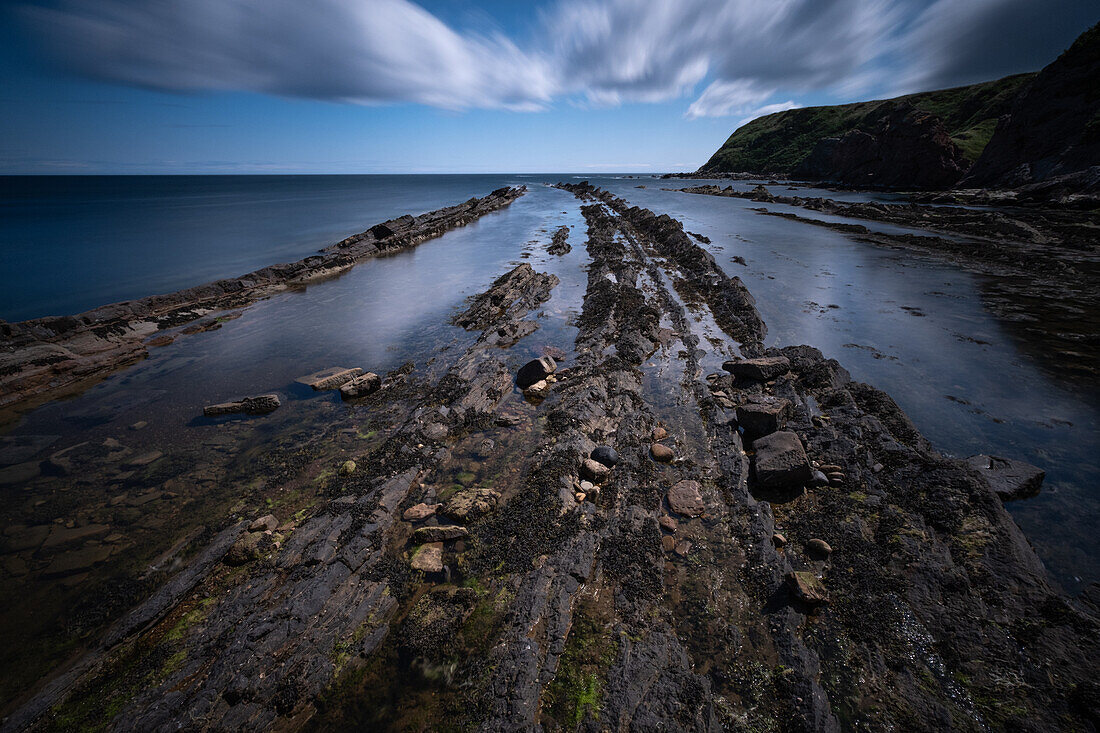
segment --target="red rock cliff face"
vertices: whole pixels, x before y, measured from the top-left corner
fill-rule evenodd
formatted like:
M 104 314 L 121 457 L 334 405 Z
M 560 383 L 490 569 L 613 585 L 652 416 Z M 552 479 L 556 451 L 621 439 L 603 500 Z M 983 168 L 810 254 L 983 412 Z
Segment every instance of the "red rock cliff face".
M 1044 69 L 1030 86 L 1019 95 L 1008 115 L 1002 117 L 991 140 L 963 183 L 964 186 L 1006 188 L 1038 183 L 1066 176 L 1090 180 L 1093 188 L 1098 188 L 1100 157 L 1100 24 L 1080 36 L 1072 47 Z
M 924 188 L 949 188 L 965 174 L 965 161 L 939 118 L 905 103 L 898 103 L 865 129 L 853 130 L 840 137 L 824 138 L 792 172 L 794 178 L 835 181 L 849 185 Z

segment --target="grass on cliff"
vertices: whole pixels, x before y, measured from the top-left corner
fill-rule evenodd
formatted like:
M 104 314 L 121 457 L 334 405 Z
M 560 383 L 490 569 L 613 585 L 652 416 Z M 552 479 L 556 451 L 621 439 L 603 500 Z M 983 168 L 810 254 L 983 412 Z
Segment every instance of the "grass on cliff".
M 881 100 L 789 110 L 758 118 L 737 129 L 700 170 L 708 172 L 746 172 L 766 173 L 791 171 L 822 138 L 840 136 L 851 130 L 864 128 L 880 117 L 886 105 L 903 101 L 941 118 L 954 141 L 969 162 L 975 161 L 991 138 L 999 117 L 1007 112 L 1013 100 L 1022 88 L 1036 76 L 1033 72 L 973 85 L 909 95 L 889 100 Z

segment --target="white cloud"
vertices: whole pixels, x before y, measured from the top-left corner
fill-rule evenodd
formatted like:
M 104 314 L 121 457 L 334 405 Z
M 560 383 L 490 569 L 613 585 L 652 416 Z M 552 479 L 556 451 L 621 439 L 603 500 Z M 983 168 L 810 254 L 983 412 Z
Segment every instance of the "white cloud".
M 704 81 L 708 85 L 687 108 L 685 117 L 751 116 L 793 105 L 799 94 L 824 91 L 845 97 L 994 76 L 1043 65 L 1019 60 L 1027 53 L 1053 58 L 1094 0 L 819 0 L 559 0 L 538 14 L 533 40 L 522 47 L 499 32 L 486 34 L 458 31 L 410 0 L 28 0 L 23 13 L 59 60 L 78 73 L 114 82 L 173 91 L 242 91 L 365 104 L 413 102 L 453 110 L 474 108 L 543 109 L 556 100 L 602 105 L 682 99 Z M 1044 43 L 1027 45 L 1027 36 L 1046 33 Z
M 124 0 L 63 0 L 57 8 L 33 7 L 25 11 L 59 57 L 84 74 L 133 85 L 170 90 L 239 90 L 355 103 L 414 102 L 450 109 L 477 107 L 537 108 L 548 102 L 558 90 L 547 62 L 536 54 L 525 53 L 503 36 L 482 37 L 458 34 L 426 10 L 406 0 L 311 0 L 165 0 L 135 3 Z

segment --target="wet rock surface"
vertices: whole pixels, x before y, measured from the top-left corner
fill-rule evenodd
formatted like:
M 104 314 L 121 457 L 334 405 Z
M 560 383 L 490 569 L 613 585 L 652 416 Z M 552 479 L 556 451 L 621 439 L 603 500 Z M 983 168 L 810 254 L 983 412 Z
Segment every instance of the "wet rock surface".
M 1004 501 L 1010 501 L 1029 498 L 1037 495 L 1040 491 L 1046 473 L 1042 469 L 1022 461 L 985 455 L 977 455 L 966 458 L 966 463 L 979 474 L 995 493 Z
M 1042 729 L 1051 722 L 1087 730 L 1100 634 L 1095 608 L 1061 595 L 993 491 L 963 463 L 937 454 L 886 394 L 851 380 L 840 365 L 809 346 L 764 349 L 764 325 L 741 281 L 724 277 L 675 221 L 634 207 L 585 184 L 562 185 L 582 200 L 587 228 L 587 287 L 568 373 L 538 406 L 524 403 L 514 389 L 516 368 L 537 352 L 501 349 L 498 333 L 526 319 L 530 306 L 479 308 L 470 328 L 481 333 L 433 384 L 410 390 L 406 419 L 364 455 L 287 533 L 231 529 L 179 577 L 186 582 L 152 598 L 106 637 L 113 642 L 60 678 L 8 719 L 7 728 L 47 727 L 91 711 L 118 730 L 169 730 L 183 722 L 211 729 L 462 728 L 466 729 L 789 730 L 990 728 Z M 786 367 L 765 380 L 723 376 L 721 401 L 700 375 L 690 312 L 659 274 L 672 266 L 698 285 L 694 307 L 707 310 L 746 359 L 784 359 Z M 787 401 L 783 429 L 755 439 L 747 452 L 735 416 L 737 405 L 774 403 Z M 489 510 L 451 526 L 425 510 L 483 488 L 500 495 Z M 474 302 L 503 304 L 517 277 L 531 290 L 511 303 L 551 299 L 549 280 L 513 270 Z M 678 461 L 664 465 L 648 458 L 659 427 L 676 437 Z M 800 490 L 773 500 L 758 496 L 762 467 Z M 654 386 L 644 372 L 654 355 L 667 355 L 675 374 Z M 216 560 L 243 541 L 260 543 L 235 570 Z M 136 689 L 116 686 L 113 669 L 149 670 Z M 843 477 L 843 487 L 814 485 L 810 461 Z M 602 445 L 619 454 L 613 470 L 588 457 Z M 585 460 L 603 469 L 600 486 L 582 483 Z M 672 386 L 679 408 L 659 409 L 656 391 Z M 669 344 L 668 323 L 684 343 Z

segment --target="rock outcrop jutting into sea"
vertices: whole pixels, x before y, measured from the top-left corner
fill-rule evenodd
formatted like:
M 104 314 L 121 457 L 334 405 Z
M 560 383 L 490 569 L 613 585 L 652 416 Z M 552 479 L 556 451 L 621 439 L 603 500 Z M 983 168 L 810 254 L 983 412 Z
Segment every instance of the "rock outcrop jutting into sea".
M 385 728 L 692 730 L 1085 729 L 1096 725 L 1098 609 L 1060 594 L 986 480 L 966 463 L 938 455 L 887 394 L 852 380 L 841 365 L 810 346 L 765 349 L 766 327 L 744 283 L 725 274 L 674 219 L 641 209 L 583 182 L 559 186 L 581 198 L 587 229 L 587 284 L 570 359 L 538 359 L 543 394 L 525 404 L 508 349 L 541 326 L 531 311 L 554 300 L 558 279 L 523 264 L 504 274 L 454 322 L 480 335 L 435 383 L 366 395 L 367 406 L 403 401 L 405 410 L 378 445 L 332 481 L 332 494 L 300 519 L 272 529 L 266 516 L 227 527 L 190 567 L 113 627 L 93 651 L 6 721 L 6 731 L 81 719 L 132 731 Z M 702 317 L 718 325 L 736 354 L 721 372 L 702 376 L 697 328 Z M 443 484 L 465 457 L 477 454 L 510 468 L 491 486 Z M 663 352 L 675 373 L 655 385 L 649 363 Z M 671 390 L 678 409 L 659 411 L 655 404 Z
M 376 225 L 296 262 L 274 265 L 243 275 L 171 293 L 108 305 L 72 316 L 40 318 L 18 323 L 0 322 L 0 408 L 11 409 L 35 399 L 56 398 L 147 356 L 149 347 L 164 346 L 178 336 L 219 328 L 222 322 L 240 315 L 232 312 L 199 321 L 211 313 L 242 307 L 274 293 L 337 276 L 366 258 L 407 248 L 507 206 L 524 193 L 525 187 L 499 189 L 485 196 L 416 216 L 407 215 Z

